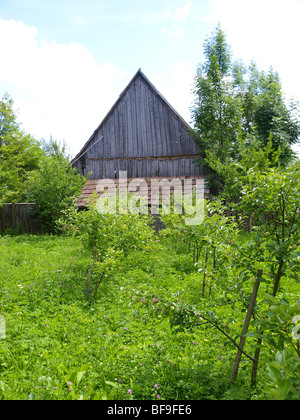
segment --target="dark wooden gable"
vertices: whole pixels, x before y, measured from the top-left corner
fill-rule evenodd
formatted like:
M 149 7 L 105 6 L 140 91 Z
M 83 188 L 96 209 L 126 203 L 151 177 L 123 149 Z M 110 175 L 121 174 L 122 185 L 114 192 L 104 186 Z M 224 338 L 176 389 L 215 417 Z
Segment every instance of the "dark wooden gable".
M 203 170 L 193 162 L 199 151 L 189 131 L 190 127 L 163 97 L 140 70 L 139 70 L 127 87 L 121 94 L 118 100 L 80 152 L 70 163 L 84 175 L 91 173 L 91 179 L 118 178 L 120 171 L 127 171 L 128 178 L 149 177 L 204 176 Z

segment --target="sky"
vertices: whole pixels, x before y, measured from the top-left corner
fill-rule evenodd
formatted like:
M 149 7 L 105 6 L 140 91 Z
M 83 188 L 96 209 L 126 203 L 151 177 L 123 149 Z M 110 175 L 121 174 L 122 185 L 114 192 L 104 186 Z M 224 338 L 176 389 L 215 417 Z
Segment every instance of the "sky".
M 203 43 L 219 23 L 225 33 L 233 55 L 233 59 L 240 59 L 248 65 L 253 59 L 261 70 L 268 71 L 271 67 L 278 72 L 287 98 L 300 99 L 299 67 L 300 15 L 300 0 L 112 0 L 0 0 L 0 98 L 7 92 L 12 97 L 21 127 L 35 138 L 49 140 L 51 135 L 54 139 L 66 142 L 71 156 L 76 155 L 93 133 L 139 68 L 187 122 L 191 124 L 192 93 L 197 66 L 203 61 Z

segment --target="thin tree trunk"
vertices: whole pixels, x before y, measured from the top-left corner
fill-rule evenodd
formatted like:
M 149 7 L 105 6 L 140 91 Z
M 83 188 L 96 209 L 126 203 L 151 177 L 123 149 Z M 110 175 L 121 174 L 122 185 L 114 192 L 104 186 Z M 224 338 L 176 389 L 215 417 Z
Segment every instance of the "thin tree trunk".
M 251 385 L 253 388 L 256 384 L 257 374 L 259 361 L 260 353 L 262 342 L 263 337 L 261 333 L 261 337 L 258 338 L 257 343 L 257 348 L 256 348 L 254 357 L 253 362 L 251 378 Z
M 253 363 L 251 379 L 251 385 L 254 386 L 256 385 L 256 381 L 258 368 L 260 353 L 263 338 L 263 334 L 261 332 L 261 336 L 258 338 L 257 343 L 257 349 L 256 347 Z M 273 292 L 273 296 L 275 297 L 277 293 L 282 273 L 282 269 L 284 264 L 283 260 L 280 260 L 279 264 L 275 278 Z
M 234 383 L 237 376 L 240 363 L 242 354 L 242 351 L 240 351 L 244 349 L 244 347 L 246 339 L 245 335 L 247 334 L 251 318 L 255 304 L 262 275 L 263 271 L 262 270 L 258 270 L 257 274 L 257 278 L 255 283 L 253 289 L 250 301 L 248 308 L 246 317 L 242 333 L 240 340 L 239 347 L 233 367 L 232 378 L 231 378 Z
M 205 295 L 205 291 L 206 279 L 206 272 L 208 256 L 208 247 L 206 247 L 205 259 L 204 272 L 202 288 L 202 296 L 204 299 Z
M 277 293 L 281 277 L 282 273 L 282 269 L 284 264 L 284 261 L 281 259 L 279 263 L 278 269 L 275 278 L 273 292 L 273 296 L 275 297 Z
M 87 297 L 87 301 L 89 301 L 90 284 L 91 275 L 91 271 L 89 268 L 88 272 L 87 285 L 87 289 L 86 293 Z
M 216 248 L 214 245 L 213 250 L 213 270 L 211 280 L 212 281 L 214 280 L 215 269 L 216 265 Z M 209 296 L 211 295 L 212 285 L 212 283 L 210 285 L 209 292 Z
M 104 271 L 101 275 L 100 279 L 96 282 L 95 291 L 95 295 L 94 293 L 95 298 L 96 298 L 98 290 L 98 288 L 102 281 L 105 273 Z

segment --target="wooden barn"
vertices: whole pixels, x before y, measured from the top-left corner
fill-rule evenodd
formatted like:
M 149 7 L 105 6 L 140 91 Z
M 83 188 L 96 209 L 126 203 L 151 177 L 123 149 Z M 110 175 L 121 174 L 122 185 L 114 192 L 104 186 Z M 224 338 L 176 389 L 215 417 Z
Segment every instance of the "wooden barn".
M 191 128 L 158 91 L 140 69 L 119 97 L 117 101 L 79 153 L 69 164 L 75 167 L 82 175 L 90 177 L 83 191 L 78 206 L 84 206 L 88 198 L 96 188 L 97 181 L 103 179 L 118 179 L 120 171 L 127 171 L 128 182 L 133 179 L 145 179 L 149 182 L 155 178 L 203 180 L 205 176 L 203 169 L 194 162 L 200 151 L 191 134 Z

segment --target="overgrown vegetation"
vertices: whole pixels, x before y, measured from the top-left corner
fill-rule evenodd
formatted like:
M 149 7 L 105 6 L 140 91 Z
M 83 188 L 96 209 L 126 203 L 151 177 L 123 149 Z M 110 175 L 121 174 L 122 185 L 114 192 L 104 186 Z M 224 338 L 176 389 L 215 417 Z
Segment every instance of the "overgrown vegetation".
M 6 338 L 0 341 L 0 394 L 3 399 L 204 399 L 298 399 L 299 395 L 299 295 L 299 220 L 294 221 L 291 235 L 278 246 L 277 236 L 281 227 L 269 223 L 268 230 L 259 227 L 250 234 L 240 232 L 237 221 L 223 215 L 223 208 L 215 205 L 207 210 L 213 213 L 202 225 L 187 227 L 184 222 L 184 216 L 164 215 L 167 227 L 158 234 L 146 226 L 150 221 L 143 215 L 133 232 L 131 216 L 124 215 L 122 221 L 116 216 L 84 212 L 85 224 L 75 217 L 69 219 L 67 239 L 52 236 L 1 238 L 1 280 L 0 313 L 6 322 Z M 232 369 L 245 321 L 253 286 L 258 279 L 260 286 L 242 355 L 242 368 L 233 382 Z M 254 357 L 257 348 L 261 349 L 255 384 L 251 380 Z M 285 262 L 276 292 L 274 290 L 281 255 Z M 115 221 L 118 233 L 105 228 Z M 257 268 L 263 269 L 262 278 L 257 277 Z M 262 337 L 260 347 L 256 342 Z
M 0 238 L 0 335 L 0 399 L 133 399 L 214 400 L 243 399 L 300 400 L 300 165 L 290 149 L 300 133 L 298 124 L 284 105 L 277 74 L 259 74 L 253 65 L 246 81 L 240 66 L 232 68 L 230 55 L 221 28 L 205 45 L 207 61 L 202 67 L 198 82 L 197 135 L 205 153 L 203 157 L 213 170 L 212 177 L 220 190 L 219 195 L 205 205 L 204 220 L 198 224 L 188 224 L 186 214 L 161 214 L 165 229 L 155 234 L 150 215 L 141 214 L 141 207 L 136 206 L 134 214 L 120 209 L 121 202 L 115 204 L 116 215 L 100 209 L 95 196 L 84 212 L 71 205 L 72 198 L 81 187 L 83 180 L 74 171 L 66 171 L 67 163 L 63 149 L 55 141 L 43 147 L 41 166 L 31 167 L 21 181 L 12 192 L 17 196 L 25 192 L 17 187 L 24 183 L 27 192 L 39 205 L 39 216 L 49 231 L 64 228 L 64 236 L 7 236 Z M 4 157 L 6 132 L 3 128 L 0 150 Z M 0 165 L 4 179 L 9 180 L 5 160 Z M 0 196 L 4 198 L 10 185 L 6 180 Z M 15 129 L 13 117 L 7 129 Z M 230 80 L 228 71 L 234 70 L 234 79 Z
M 39 169 L 40 165 L 40 161 L 44 153 L 41 148 L 41 144 L 23 131 L 17 121 L 16 114 L 13 109 L 13 100 L 6 93 L 0 102 L 0 204 L 4 202 L 8 203 L 13 202 L 22 202 L 26 201 L 26 184 L 31 173 Z
M 82 189 L 86 182 L 86 179 L 77 173 L 73 167 L 69 167 L 69 159 L 65 153 L 64 146 L 60 146 L 57 142 L 51 140 L 49 144 L 46 144 L 46 154 L 41 160 L 39 170 L 32 173 L 28 181 L 27 194 L 29 201 L 36 203 L 37 207 L 36 212 L 36 218 L 46 233 L 57 233 L 57 223 L 61 216 L 63 211 L 67 209 L 74 203 L 74 199 L 80 195 Z
M 37 206 L 36 218 L 45 233 L 54 233 L 56 229 L 56 223 L 59 219 L 62 211 L 66 210 L 80 193 L 86 179 L 79 175 L 74 168 L 69 167 L 69 157 L 67 153 L 65 144 L 50 138 L 49 142 L 36 140 L 31 136 L 25 133 L 18 122 L 12 98 L 6 94 L 0 101 L 0 203 L 34 202 Z

